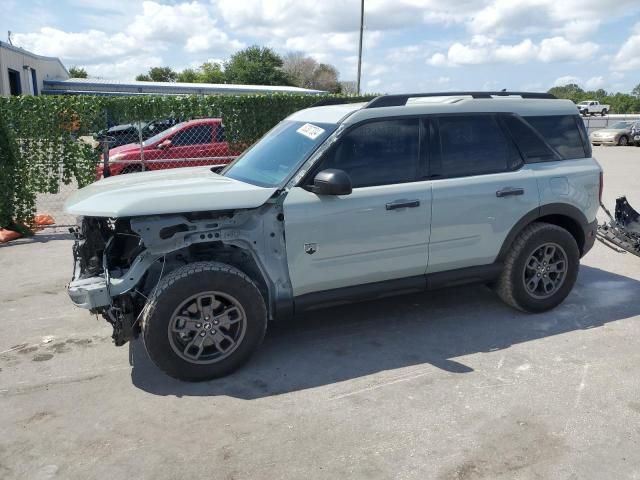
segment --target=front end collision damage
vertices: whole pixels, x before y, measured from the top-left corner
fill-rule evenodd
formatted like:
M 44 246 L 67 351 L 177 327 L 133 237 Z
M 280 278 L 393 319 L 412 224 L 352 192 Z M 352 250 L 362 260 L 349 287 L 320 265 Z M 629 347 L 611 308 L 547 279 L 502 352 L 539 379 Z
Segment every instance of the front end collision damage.
M 217 261 L 235 266 L 254 280 L 259 287 L 269 308 L 269 318 L 288 316 L 293 310 L 291 285 L 287 268 L 284 235 L 284 218 L 280 202 L 269 202 L 255 209 L 135 217 L 115 220 L 85 216 L 73 233 L 77 236 L 74 251 L 75 265 L 73 279 L 68 287 L 68 293 L 74 304 L 96 314 L 100 314 L 114 327 L 113 338 L 116 345 L 122 345 L 139 334 L 138 322 L 143 313 L 147 298 L 163 276 L 170 271 L 195 261 Z
M 597 238 L 604 244 L 617 251 L 625 251 L 640 256 L 640 215 L 628 202 L 625 196 L 616 199 L 614 217 L 604 205 L 601 206 L 610 220 L 606 223 L 602 224 L 598 226 Z

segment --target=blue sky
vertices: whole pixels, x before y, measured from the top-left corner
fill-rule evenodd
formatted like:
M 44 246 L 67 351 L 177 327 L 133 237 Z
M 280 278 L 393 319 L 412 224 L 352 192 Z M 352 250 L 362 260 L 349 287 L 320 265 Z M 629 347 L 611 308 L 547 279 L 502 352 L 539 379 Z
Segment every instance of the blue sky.
M 545 90 L 555 85 L 576 81 L 584 88 L 628 92 L 640 82 L 640 0 L 365 0 L 365 39 L 363 77 L 364 91 L 387 92 L 475 89 Z M 207 61 L 221 61 L 240 48 L 253 44 L 270 46 L 280 53 L 302 51 L 322 62 L 332 63 L 339 69 L 342 80 L 355 80 L 360 0 L 326 0 L 319 2 L 288 0 L 195 0 L 191 1 L 133 0 L 2 0 L 3 14 L 0 18 L 0 32 L 12 31 L 14 44 L 40 54 L 60 57 L 67 66 L 83 66 L 93 77 L 130 80 L 152 66 L 167 65 L 179 70 Z

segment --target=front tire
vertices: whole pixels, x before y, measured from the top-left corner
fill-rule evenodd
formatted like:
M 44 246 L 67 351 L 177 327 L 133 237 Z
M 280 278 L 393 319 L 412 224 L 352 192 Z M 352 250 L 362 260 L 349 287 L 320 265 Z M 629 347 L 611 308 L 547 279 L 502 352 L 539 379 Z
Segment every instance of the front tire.
M 505 260 L 504 268 L 497 284 L 497 292 L 503 301 L 514 308 L 522 311 L 534 313 L 547 311 L 559 305 L 567 296 L 573 288 L 578 274 L 580 253 L 574 237 L 566 230 L 555 225 L 541 222 L 535 222 L 525 228 L 515 240 Z
M 172 377 L 186 381 L 203 381 L 228 375 L 245 363 L 263 340 L 267 323 L 267 313 L 263 296 L 253 281 L 238 269 L 228 265 L 212 262 L 196 262 L 173 271 L 161 280 L 145 307 L 141 327 L 144 344 L 151 359 L 159 368 Z
M 618 145 L 621 146 L 627 146 L 629 142 L 629 140 L 627 136 L 626 135 L 622 135 L 619 139 L 618 141 Z

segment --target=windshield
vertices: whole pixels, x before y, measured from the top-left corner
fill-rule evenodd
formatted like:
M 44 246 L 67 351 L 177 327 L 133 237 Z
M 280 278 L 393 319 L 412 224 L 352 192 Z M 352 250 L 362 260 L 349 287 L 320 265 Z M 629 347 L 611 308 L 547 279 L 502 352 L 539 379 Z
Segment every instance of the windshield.
M 278 185 L 299 165 L 338 127 L 334 124 L 320 123 L 314 124 L 302 122 L 283 121 L 266 134 L 263 138 L 222 171 L 222 175 L 244 182 L 265 187 L 273 187 Z
M 143 142 L 143 146 L 149 146 L 156 142 L 162 138 L 173 133 L 178 129 L 182 127 L 186 122 L 182 122 L 149 138 Z
M 614 129 L 624 129 L 628 128 L 631 123 L 632 122 L 619 122 L 615 123 L 607 128 Z

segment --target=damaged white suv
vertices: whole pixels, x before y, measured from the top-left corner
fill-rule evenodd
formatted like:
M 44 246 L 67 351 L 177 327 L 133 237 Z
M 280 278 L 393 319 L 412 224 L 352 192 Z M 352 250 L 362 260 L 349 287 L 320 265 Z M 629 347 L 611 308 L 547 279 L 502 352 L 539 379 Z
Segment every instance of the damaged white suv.
M 150 358 L 168 375 L 193 382 L 226 375 L 245 362 L 263 339 L 268 321 L 298 315 L 310 308 L 472 282 L 490 284 L 505 302 L 522 311 L 539 312 L 555 307 L 570 293 L 576 279 L 580 259 L 594 244 L 602 179 L 600 165 L 594 160 L 585 128 L 572 102 L 537 93 L 457 92 L 453 93 L 380 96 L 366 104 L 327 105 L 302 110 L 285 119 L 234 162 L 217 173 L 205 166 L 134 174 L 103 179 L 77 192 L 66 204 L 67 211 L 80 217 L 74 249 L 75 270 L 67 292 L 76 305 L 101 314 L 113 325 L 115 343 L 120 346 L 141 333 Z

